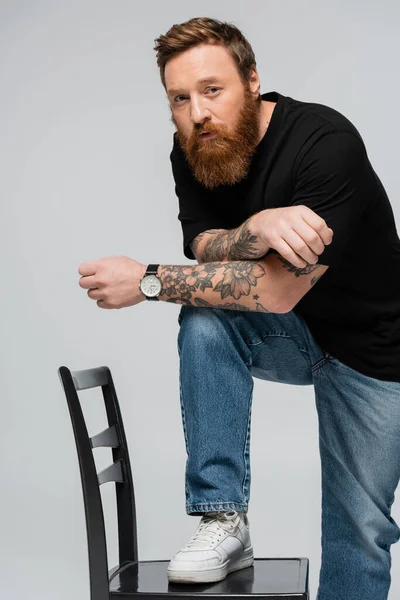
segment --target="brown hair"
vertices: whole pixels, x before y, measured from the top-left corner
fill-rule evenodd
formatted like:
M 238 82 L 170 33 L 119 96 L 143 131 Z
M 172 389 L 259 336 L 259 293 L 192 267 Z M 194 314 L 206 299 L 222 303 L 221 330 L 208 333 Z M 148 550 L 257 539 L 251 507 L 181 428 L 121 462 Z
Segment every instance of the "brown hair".
M 156 44 L 153 49 L 157 52 L 157 64 L 160 70 L 161 81 L 166 90 L 165 75 L 165 65 L 169 59 L 199 44 L 216 42 L 225 46 L 236 63 L 239 76 L 244 84 L 248 83 L 250 77 L 251 69 L 256 66 L 255 56 L 251 46 L 239 29 L 232 24 L 205 17 L 198 17 L 180 24 L 174 24 L 167 32 L 154 40 Z

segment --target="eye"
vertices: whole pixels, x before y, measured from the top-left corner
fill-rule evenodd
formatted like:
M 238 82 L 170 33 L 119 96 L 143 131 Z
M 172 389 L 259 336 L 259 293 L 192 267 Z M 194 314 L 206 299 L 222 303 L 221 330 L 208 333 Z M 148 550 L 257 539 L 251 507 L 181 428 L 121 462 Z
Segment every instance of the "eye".
M 181 95 L 174 98 L 174 104 L 176 104 L 180 103 L 179 99 L 182 98 L 188 98 L 185 96 Z M 206 92 L 212 91 L 213 90 L 218 91 L 222 88 L 215 87 L 211 87 L 206 89 Z M 214 95 L 213 93 L 212 95 Z
M 174 99 L 174 103 L 178 103 L 178 98 L 181 98 L 185 96 L 178 96 Z

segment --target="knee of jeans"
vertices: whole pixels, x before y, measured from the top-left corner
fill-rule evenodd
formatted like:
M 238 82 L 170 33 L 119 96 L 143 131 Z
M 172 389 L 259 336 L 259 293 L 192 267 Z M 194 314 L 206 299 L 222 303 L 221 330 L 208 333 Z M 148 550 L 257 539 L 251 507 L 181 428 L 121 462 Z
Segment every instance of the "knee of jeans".
M 189 339 L 191 343 L 195 343 L 197 345 L 209 342 L 215 344 L 221 343 L 223 328 L 221 325 L 221 321 L 216 314 L 220 312 L 219 310 L 215 311 L 207 308 L 203 308 L 183 306 L 180 312 L 178 319 L 180 325 L 180 329 L 178 339 L 181 346 L 183 340 Z

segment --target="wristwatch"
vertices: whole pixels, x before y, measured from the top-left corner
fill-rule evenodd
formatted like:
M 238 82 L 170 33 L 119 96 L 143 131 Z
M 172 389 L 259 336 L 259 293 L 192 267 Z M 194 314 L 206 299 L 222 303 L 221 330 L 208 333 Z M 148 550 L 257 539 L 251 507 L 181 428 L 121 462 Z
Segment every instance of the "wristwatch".
M 145 273 L 144 277 L 140 280 L 139 287 L 148 300 L 157 300 L 162 288 L 161 282 L 157 274 L 158 264 L 149 264 Z

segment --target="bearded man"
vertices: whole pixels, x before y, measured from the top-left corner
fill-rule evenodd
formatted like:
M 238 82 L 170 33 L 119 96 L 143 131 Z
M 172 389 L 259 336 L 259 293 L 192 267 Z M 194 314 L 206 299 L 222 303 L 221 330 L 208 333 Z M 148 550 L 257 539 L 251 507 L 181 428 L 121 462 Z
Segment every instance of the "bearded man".
M 144 265 L 127 257 L 110 257 L 79 265 L 80 284 L 102 309 L 121 308 L 149 299 L 181 304 L 178 340 L 182 418 L 187 454 L 185 481 L 187 514 L 201 516 L 196 533 L 173 557 L 168 568 L 168 580 L 183 583 L 221 581 L 229 572 L 253 565 L 253 553 L 247 515 L 250 496 L 250 432 L 253 377 L 294 385 L 313 385 L 318 416 L 322 478 L 322 556 L 318 600 L 387 600 L 390 583 L 391 545 L 399 539 L 400 531 L 390 514 L 400 472 L 400 245 L 390 201 L 370 162 L 362 138 L 352 122 L 331 107 L 293 99 L 277 92 L 261 93 L 254 52 L 243 34 L 233 25 L 208 18 L 196 18 L 175 26 L 156 40 L 157 61 L 175 129 L 171 159 L 186 258 L 198 261 L 193 265 Z

